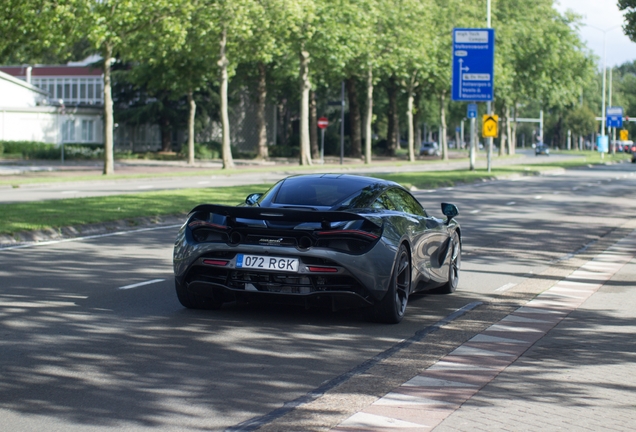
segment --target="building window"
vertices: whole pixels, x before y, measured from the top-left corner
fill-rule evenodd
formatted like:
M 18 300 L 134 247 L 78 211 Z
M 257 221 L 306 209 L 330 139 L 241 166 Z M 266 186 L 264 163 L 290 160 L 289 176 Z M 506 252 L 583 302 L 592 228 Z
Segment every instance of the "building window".
M 81 125 L 82 141 L 85 142 L 93 142 L 94 140 L 94 121 L 92 120 L 82 120 Z
M 62 141 L 65 142 L 74 142 L 75 140 L 75 121 L 73 120 L 68 120 L 63 123 L 62 128 Z

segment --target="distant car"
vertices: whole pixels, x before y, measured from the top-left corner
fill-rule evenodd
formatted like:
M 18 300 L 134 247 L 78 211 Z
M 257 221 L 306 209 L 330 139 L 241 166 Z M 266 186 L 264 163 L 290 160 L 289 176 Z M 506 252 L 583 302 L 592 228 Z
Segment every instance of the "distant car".
M 278 182 L 268 192 L 249 195 L 242 206 L 203 204 L 193 209 L 178 234 L 174 250 L 175 293 L 183 306 L 196 309 L 216 309 L 231 301 L 292 303 L 306 306 L 322 306 L 334 309 L 360 306 L 369 308 L 375 321 L 398 324 L 403 318 L 409 296 L 417 291 L 435 289 L 441 293 L 452 293 L 457 289 L 461 259 L 461 229 L 455 218 L 458 214 L 457 206 L 447 203 L 440 204 L 444 219 L 439 219 L 429 214 L 407 189 L 394 182 L 368 177 L 337 174 L 315 174 L 289 177 Z
M 636 163 L 636 144 L 632 144 L 630 148 L 630 151 L 632 155 L 632 163 Z
M 437 142 L 422 142 L 420 149 L 420 155 L 423 156 L 439 156 L 440 154 L 439 146 L 438 146 Z
M 541 155 L 545 155 L 549 156 L 550 153 L 549 148 L 548 146 L 542 143 L 538 143 L 535 148 L 535 154 L 536 156 Z

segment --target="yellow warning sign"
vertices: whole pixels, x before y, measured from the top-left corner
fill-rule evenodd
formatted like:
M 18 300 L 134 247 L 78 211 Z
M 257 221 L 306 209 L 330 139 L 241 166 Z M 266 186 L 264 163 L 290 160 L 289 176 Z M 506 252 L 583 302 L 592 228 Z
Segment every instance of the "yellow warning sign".
M 620 130 L 620 140 L 623 141 L 627 141 L 629 135 L 628 130 L 624 129 Z
M 482 122 L 482 137 L 486 138 L 487 137 L 493 137 L 493 138 L 498 136 L 498 115 L 484 115 Z

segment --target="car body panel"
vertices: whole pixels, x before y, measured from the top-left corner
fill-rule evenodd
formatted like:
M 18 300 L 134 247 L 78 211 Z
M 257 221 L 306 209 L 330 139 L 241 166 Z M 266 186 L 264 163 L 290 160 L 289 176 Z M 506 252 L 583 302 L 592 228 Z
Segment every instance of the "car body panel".
M 173 258 L 176 283 L 198 295 L 213 296 L 221 301 L 256 300 L 328 305 L 332 308 L 373 305 L 384 297 L 388 289 L 400 245 L 406 244 L 412 261 L 411 291 L 435 288 L 447 282 L 450 265 L 448 253 L 451 235 L 461 235 L 459 225 L 454 219 L 443 220 L 430 216 L 407 190 L 393 182 L 361 176 L 316 174 L 290 177 L 281 181 L 256 199 L 253 195 L 245 201 L 254 205 L 233 206 L 203 204 L 194 208 L 176 238 Z M 239 268 L 237 262 L 239 254 L 299 260 L 297 272 L 284 272 L 276 270 Z M 288 188 L 302 185 L 301 197 L 283 198 Z M 412 213 L 379 206 L 393 206 L 400 200 Z

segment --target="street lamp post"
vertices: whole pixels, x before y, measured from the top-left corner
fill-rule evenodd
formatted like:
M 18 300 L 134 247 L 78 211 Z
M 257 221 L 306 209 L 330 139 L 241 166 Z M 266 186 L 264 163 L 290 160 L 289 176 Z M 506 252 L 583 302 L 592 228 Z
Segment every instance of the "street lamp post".
M 601 125 L 601 139 L 604 139 L 605 135 L 606 121 L 606 33 L 622 26 L 619 25 L 604 30 L 600 28 L 587 24 L 585 25 L 589 27 L 603 32 L 603 67 L 602 90 L 602 102 Z M 604 152 L 600 155 L 603 156 Z

